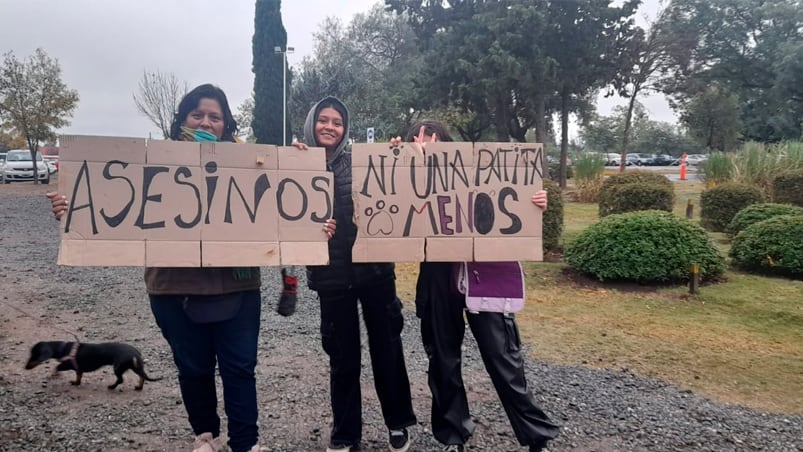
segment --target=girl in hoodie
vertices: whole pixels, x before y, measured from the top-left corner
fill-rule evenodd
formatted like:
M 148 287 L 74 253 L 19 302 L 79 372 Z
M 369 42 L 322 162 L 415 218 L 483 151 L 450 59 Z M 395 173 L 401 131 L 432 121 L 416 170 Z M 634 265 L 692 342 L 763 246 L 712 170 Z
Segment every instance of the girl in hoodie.
M 531 452 L 541 451 L 549 440 L 557 436 L 559 429 L 536 404 L 525 378 L 524 359 L 520 349 L 520 340 L 514 315 L 494 312 L 465 313 L 465 296 L 458 293 L 452 280 L 454 262 L 421 262 L 416 290 L 416 312 L 421 321 L 422 340 L 429 359 L 428 381 L 432 394 L 431 420 L 433 434 L 438 441 L 445 445 L 444 451 L 462 452 L 466 441 L 473 434 L 475 426 L 470 414 L 461 373 L 462 344 L 467 320 L 478 345 L 482 358 L 519 443 L 528 446 Z M 404 141 L 418 143 L 424 150 L 426 142 L 452 141 L 445 124 L 437 121 L 423 120 L 412 126 Z M 541 209 L 547 209 L 546 191 L 540 190 L 532 198 L 532 204 Z M 391 140 L 392 145 L 400 144 L 401 138 Z
M 389 435 L 390 451 L 407 451 L 410 444 L 407 428 L 416 423 L 400 335 L 403 327 L 403 318 L 400 301 L 396 296 L 394 263 L 353 263 L 351 251 L 358 232 L 353 217 L 351 154 L 348 141 L 349 123 L 348 111 L 341 101 L 333 97 L 327 97 L 320 101 L 309 111 L 304 127 L 304 143 L 294 144 L 301 149 L 307 149 L 307 145 L 326 148 L 327 170 L 334 172 L 334 215 L 338 229 L 329 242 L 330 265 L 307 267 L 308 286 L 317 292 L 320 300 L 322 345 L 330 360 L 330 392 L 333 421 L 328 451 L 347 451 L 357 449 L 361 440 L 361 392 L 360 387 L 361 351 L 358 301 L 361 305 L 367 333 L 375 386 Z

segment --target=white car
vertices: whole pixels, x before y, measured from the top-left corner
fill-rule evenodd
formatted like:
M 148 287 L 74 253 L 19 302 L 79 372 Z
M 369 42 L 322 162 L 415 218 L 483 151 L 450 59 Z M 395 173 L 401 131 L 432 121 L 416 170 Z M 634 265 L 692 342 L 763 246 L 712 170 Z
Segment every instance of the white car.
M 53 156 L 47 155 L 49 156 L 43 156 L 44 161 L 48 166 L 51 175 L 57 172 L 59 168 L 58 160 L 58 156 Z
M 692 165 L 698 165 L 707 161 L 708 157 L 707 155 L 703 154 L 691 154 L 687 155 L 686 160 L 687 164 Z
M 34 177 L 33 164 L 30 151 L 26 150 L 9 150 L 6 156 L 6 160 L 2 167 L 3 183 L 8 184 L 14 181 L 33 181 Z M 48 166 L 43 160 L 41 154 L 37 154 L 36 163 L 38 180 L 44 184 L 49 184 L 50 180 L 50 171 Z

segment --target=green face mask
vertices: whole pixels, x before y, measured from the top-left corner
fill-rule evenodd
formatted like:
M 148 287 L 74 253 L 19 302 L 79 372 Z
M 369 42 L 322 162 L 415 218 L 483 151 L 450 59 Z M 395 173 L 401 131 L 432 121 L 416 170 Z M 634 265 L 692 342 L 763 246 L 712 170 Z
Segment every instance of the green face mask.
M 217 137 L 213 134 L 204 130 L 198 129 L 194 131 L 194 137 L 195 141 L 201 142 L 204 141 L 217 141 Z
M 200 129 L 193 129 L 186 127 L 181 127 L 182 133 L 186 140 L 188 138 L 194 141 L 199 142 L 214 141 L 218 141 L 217 137 L 213 134 L 207 131 Z

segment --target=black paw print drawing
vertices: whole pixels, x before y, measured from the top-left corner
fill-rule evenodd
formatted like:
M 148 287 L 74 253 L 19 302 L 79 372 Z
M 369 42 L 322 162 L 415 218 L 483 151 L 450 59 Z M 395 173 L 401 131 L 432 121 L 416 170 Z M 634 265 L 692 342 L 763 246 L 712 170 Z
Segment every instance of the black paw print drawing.
M 393 232 L 394 228 L 393 218 L 391 214 L 396 215 L 399 211 L 399 207 L 396 205 L 390 205 L 387 211 L 385 209 L 387 203 L 383 200 L 378 200 L 375 207 L 367 207 L 364 212 L 367 217 L 369 218 L 366 230 L 369 236 L 375 236 L 381 234 L 386 236 L 389 235 Z

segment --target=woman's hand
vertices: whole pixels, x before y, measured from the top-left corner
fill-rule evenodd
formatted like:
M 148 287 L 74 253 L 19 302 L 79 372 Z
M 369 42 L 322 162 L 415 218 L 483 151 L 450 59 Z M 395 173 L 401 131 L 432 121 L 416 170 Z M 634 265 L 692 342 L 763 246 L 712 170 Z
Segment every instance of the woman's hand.
M 532 203 L 538 207 L 543 210 L 547 209 L 548 202 L 547 193 L 545 190 L 540 190 L 533 195 L 531 199 Z
M 66 197 L 61 195 L 56 192 L 49 192 L 45 195 L 51 202 L 52 211 L 56 219 L 60 220 L 67 210 L 68 204 Z
M 291 143 L 291 145 L 299 150 L 303 150 L 305 151 L 309 149 L 307 145 L 304 143 L 296 141 L 296 142 Z
M 327 235 L 328 239 L 330 239 L 334 236 L 336 229 L 336 219 L 332 218 L 326 221 L 324 225 L 323 230 Z

